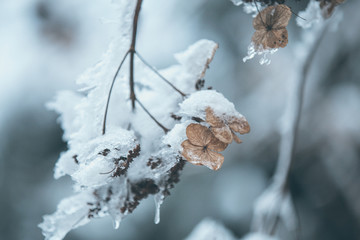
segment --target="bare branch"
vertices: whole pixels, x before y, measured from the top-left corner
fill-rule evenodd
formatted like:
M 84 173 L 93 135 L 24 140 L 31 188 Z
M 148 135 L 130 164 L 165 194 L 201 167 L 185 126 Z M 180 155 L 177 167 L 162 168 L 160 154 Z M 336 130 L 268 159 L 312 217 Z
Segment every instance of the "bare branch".
M 106 126 L 107 114 L 110 100 L 112 92 L 113 87 L 118 74 L 125 60 L 129 53 L 129 51 L 127 51 L 122 60 L 116 72 L 112 81 L 112 83 L 108 94 L 108 98 L 107 101 L 105 111 L 103 123 L 102 134 L 104 135 L 106 131 Z
M 168 84 L 176 91 L 182 96 L 184 97 L 187 95 L 185 94 L 177 88 L 169 81 L 163 76 L 151 65 L 137 52 L 135 52 L 135 53 L 143 63 L 147 66 L 157 75 Z

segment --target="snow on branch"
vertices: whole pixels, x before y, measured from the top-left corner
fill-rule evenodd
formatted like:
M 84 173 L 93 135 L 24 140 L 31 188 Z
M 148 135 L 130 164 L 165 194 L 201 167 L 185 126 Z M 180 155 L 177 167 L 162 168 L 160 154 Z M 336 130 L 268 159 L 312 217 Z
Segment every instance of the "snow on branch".
M 223 95 L 213 90 L 201 90 L 204 85 L 204 76 L 219 44 L 209 40 L 200 40 L 181 53 L 175 54 L 177 64 L 158 71 L 147 62 L 135 49 L 136 27 L 142 1 L 121 0 L 117 7 L 120 11 L 119 37 L 114 40 L 100 62 L 85 72 L 76 82 L 81 86 L 77 93 L 66 91 L 60 92 L 48 107 L 60 114 L 59 120 L 64 131 L 64 137 L 69 149 L 61 155 L 55 167 L 55 179 L 69 174 L 74 182 L 75 195 L 61 201 L 55 213 L 44 216 L 44 221 L 39 225 L 46 239 L 53 240 L 61 239 L 71 230 L 87 223 L 92 219 L 110 215 L 114 222 L 114 226 L 118 228 L 121 220 L 127 215 L 133 212 L 144 198 L 153 195 L 156 203 L 155 224 L 160 221 L 160 206 L 166 196 L 170 194 L 169 190 L 179 181 L 180 173 L 185 163 L 184 157 L 191 162 L 189 155 L 184 154 L 182 143 L 186 141 L 189 125 L 198 123 L 212 139 L 221 142 L 217 137 L 221 135 L 222 130 L 212 131 L 208 113 L 211 108 L 211 116 L 224 126 L 224 132 L 233 134 L 231 140 L 239 141 L 235 133 L 246 134 L 250 129 L 246 120 Z M 202 155 L 203 163 L 196 163 L 207 166 L 205 162 L 212 161 L 211 154 L 219 154 L 209 150 L 210 155 Z M 211 142 L 204 139 L 205 148 Z M 218 143 L 228 146 L 229 143 Z

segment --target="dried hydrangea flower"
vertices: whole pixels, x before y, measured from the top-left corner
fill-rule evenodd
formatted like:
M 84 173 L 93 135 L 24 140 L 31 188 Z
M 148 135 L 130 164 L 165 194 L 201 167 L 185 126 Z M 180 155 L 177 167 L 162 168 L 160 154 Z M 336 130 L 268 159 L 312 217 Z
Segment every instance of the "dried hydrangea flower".
M 256 49 L 262 48 L 265 49 L 270 49 L 282 47 L 283 48 L 287 45 L 288 41 L 288 33 L 286 27 L 287 26 L 292 14 L 290 8 L 282 4 L 272 6 L 268 6 L 263 10 L 254 18 L 253 22 L 253 26 L 256 31 L 252 37 L 252 41 L 254 44 Z
M 189 125 L 186 129 L 186 133 L 188 140 L 183 141 L 181 145 L 183 149 L 182 155 L 191 163 L 197 165 L 203 165 L 213 170 L 218 170 L 222 165 L 224 160 L 224 156 L 218 152 L 225 150 L 228 144 L 222 142 L 218 140 L 208 128 L 199 124 L 193 124 L 195 123 Z
M 228 144 L 232 142 L 233 140 L 238 143 L 243 142 L 236 136 L 235 132 L 242 134 L 246 134 L 250 131 L 250 127 L 247 121 L 244 117 L 238 117 L 232 116 L 228 117 L 226 116 L 220 117 L 215 115 L 214 111 L 209 107 L 205 109 L 206 113 L 206 122 L 211 126 L 211 130 L 215 137 L 221 141 Z

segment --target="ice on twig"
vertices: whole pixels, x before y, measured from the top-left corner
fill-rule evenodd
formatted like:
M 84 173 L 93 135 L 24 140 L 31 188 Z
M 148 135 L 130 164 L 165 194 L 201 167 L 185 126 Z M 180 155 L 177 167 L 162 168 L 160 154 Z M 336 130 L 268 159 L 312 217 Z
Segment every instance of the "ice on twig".
M 270 49 L 262 49 L 264 48 L 256 49 L 253 42 L 248 47 L 247 57 L 246 55 L 243 59 L 244 63 L 245 62 L 249 60 L 254 58 L 257 55 L 261 56 L 259 63 L 262 65 L 268 65 L 272 62 L 271 61 L 268 57 L 268 56 L 273 54 L 278 51 L 278 48 Z

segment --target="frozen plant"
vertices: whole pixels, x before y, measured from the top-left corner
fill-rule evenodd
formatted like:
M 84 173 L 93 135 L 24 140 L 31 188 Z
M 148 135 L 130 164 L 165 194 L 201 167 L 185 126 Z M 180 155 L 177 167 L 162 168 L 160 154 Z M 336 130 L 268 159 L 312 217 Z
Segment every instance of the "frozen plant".
M 78 92 L 61 91 L 48 106 L 60 114 L 59 120 L 64 131 L 64 137 L 69 149 L 61 155 L 55 167 L 55 179 L 69 174 L 74 182 L 75 195 L 61 201 L 55 213 L 44 216 L 44 221 L 39 225 L 46 239 L 53 240 L 62 239 L 71 230 L 87 223 L 92 219 L 110 215 L 114 222 L 114 227 L 118 228 L 121 220 L 127 215 L 133 212 L 143 198 L 154 195 L 156 210 L 155 223 L 160 222 L 160 206 L 166 196 L 170 194 L 169 190 L 179 181 L 180 172 L 186 161 L 199 165 L 204 165 L 214 170 L 219 169 L 225 158 L 216 151 L 224 150 L 232 141 L 241 142 L 236 133 L 244 134 L 251 130 L 246 120 L 224 96 L 214 90 L 203 90 L 205 73 L 219 45 L 211 40 L 199 40 L 183 52 L 174 55 L 178 63 L 165 69 L 158 71 L 141 56 L 136 50 L 137 27 L 142 1 L 121 0 L 118 4 L 119 14 L 119 37 L 114 39 L 100 63 L 86 71 L 76 82 L 82 86 Z

